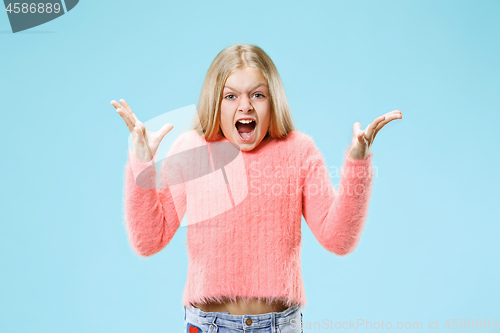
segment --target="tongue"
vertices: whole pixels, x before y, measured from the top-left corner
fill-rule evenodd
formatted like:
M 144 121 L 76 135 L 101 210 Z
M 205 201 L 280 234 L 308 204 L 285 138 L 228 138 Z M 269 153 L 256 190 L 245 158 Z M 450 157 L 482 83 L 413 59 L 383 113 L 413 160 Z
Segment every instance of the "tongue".
M 239 122 L 236 124 L 237 130 L 241 133 L 247 133 L 251 132 L 254 128 L 255 127 L 255 123 L 254 122 L 247 124 L 243 124 Z

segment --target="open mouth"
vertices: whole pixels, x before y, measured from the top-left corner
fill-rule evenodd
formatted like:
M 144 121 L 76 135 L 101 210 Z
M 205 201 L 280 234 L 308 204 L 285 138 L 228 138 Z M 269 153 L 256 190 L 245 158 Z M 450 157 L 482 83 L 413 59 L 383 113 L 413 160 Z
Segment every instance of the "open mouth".
M 237 130 L 239 136 L 242 141 L 251 141 L 254 137 L 254 135 L 256 127 L 256 122 L 252 119 L 240 119 L 240 120 L 236 122 L 235 126 Z

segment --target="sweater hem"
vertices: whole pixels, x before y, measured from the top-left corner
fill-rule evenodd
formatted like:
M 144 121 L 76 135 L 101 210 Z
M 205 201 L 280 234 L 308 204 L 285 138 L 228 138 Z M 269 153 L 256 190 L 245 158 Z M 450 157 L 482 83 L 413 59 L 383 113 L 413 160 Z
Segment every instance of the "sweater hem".
M 301 308 L 305 308 L 305 301 L 294 300 L 289 297 L 285 296 L 243 296 L 213 295 L 207 295 L 192 299 L 186 299 L 182 302 L 184 306 L 189 307 L 196 303 L 204 305 L 214 302 L 219 304 L 228 302 L 236 304 L 238 300 L 243 300 L 243 302 L 253 301 L 255 300 L 264 302 L 267 305 L 272 305 L 275 301 L 283 302 L 287 307 L 291 307 L 297 305 Z

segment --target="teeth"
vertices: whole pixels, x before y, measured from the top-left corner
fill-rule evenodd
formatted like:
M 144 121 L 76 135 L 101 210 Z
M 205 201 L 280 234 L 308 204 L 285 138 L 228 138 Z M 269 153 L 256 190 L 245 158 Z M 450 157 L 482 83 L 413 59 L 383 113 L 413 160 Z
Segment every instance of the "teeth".
M 237 121 L 240 122 L 244 124 L 247 124 L 253 122 L 253 120 L 241 120 Z

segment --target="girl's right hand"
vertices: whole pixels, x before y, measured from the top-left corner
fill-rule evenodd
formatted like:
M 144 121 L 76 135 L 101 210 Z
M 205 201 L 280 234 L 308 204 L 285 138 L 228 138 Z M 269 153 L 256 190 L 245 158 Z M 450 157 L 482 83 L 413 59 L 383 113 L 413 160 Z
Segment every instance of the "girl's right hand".
M 152 160 L 161 141 L 168 132 L 170 132 L 173 127 L 174 126 L 170 123 L 165 124 L 158 132 L 152 132 L 148 131 L 143 123 L 138 119 L 124 99 L 120 99 L 121 105 L 113 99 L 110 103 L 116 108 L 116 112 L 120 115 L 125 122 L 132 136 L 133 148 L 132 153 L 136 159 L 142 162 L 148 162 Z

